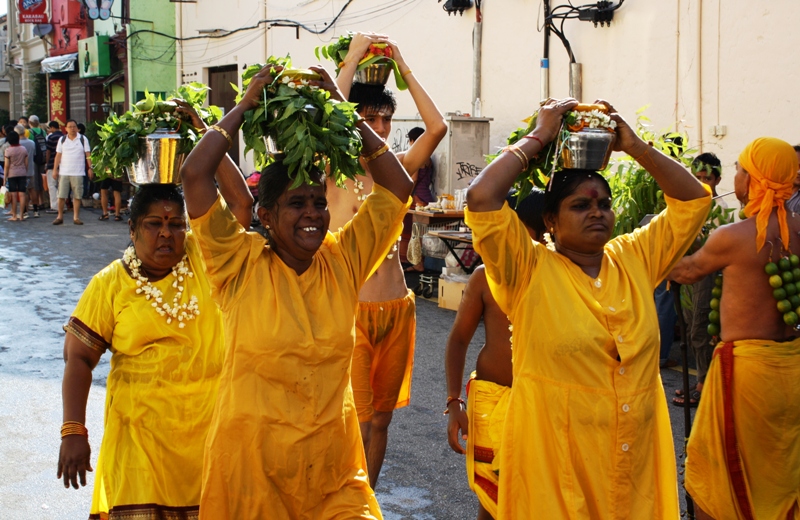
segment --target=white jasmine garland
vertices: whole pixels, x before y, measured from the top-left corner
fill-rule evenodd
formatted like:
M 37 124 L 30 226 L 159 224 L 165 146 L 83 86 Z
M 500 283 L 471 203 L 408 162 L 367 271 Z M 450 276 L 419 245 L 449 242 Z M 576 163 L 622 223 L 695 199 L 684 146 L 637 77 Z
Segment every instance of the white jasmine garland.
M 184 280 L 195 277 L 188 266 L 186 253 L 182 258 L 172 269 L 173 282 L 172 287 L 176 289 L 171 305 L 163 301 L 163 293 L 157 288 L 151 284 L 148 278 L 142 275 L 140 270 L 141 262 L 136 255 L 134 247 L 130 245 L 124 252 L 123 259 L 136 283 L 136 294 L 144 294 L 146 300 L 152 300 L 151 305 L 158 314 L 166 318 L 167 324 L 177 321 L 179 328 L 185 328 L 185 322 L 195 319 L 200 313 L 197 297 L 193 295 L 189 298 L 189 302 L 180 303 L 184 290 Z

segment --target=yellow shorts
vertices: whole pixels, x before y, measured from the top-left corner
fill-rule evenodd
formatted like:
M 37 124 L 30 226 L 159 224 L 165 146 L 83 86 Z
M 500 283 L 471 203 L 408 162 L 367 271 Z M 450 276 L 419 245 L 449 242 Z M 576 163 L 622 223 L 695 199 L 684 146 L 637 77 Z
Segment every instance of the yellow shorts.
M 410 289 L 405 297 L 385 302 L 359 302 L 356 323 L 356 339 L 351 371 L 351 381 L 359 422 L 369 422 L 375 411 L 386 412 L 409 405 L 415 343 L 416 311 L 414 294 Z
M 468 480 L 471 489 L 476 493 L 482 506 L 495 518 L 497 517 L 497 506 L 499 475 L 499 460 L 500 444 L 511 388 L 488 381 L 476 380 L 474 371 L 467 386 L 467 413 L 469 423 L 466 460 Z

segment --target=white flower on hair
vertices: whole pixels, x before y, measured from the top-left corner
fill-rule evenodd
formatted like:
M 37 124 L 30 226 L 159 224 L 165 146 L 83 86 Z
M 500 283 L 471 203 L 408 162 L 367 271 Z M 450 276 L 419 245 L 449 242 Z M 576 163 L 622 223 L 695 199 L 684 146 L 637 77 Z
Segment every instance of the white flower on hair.
M 291 80 L 292 79 L 288 76 L 283 76 L 282 81 L 284 84 L 288 84 Z
M 291 81 L 286 85 L 289 87 L 293 89 L 295 89 L 297 88 L 297 84 L 295 82 Z

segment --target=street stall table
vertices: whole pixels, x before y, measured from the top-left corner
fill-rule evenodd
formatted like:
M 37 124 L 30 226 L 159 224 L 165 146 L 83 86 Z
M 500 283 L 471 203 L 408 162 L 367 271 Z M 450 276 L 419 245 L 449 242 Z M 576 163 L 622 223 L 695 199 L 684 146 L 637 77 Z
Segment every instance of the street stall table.
M 449 250 L 439 238 L 431 236 L 430 231 L 456 231 L 463 226 L 464 211 L 454 210 L 432 210 L 415 209 L 407 211 L 412 220 L 412 223 L 420 228 L 422 233 L 422 249 L 424 257 L 437 258 L 443 260 Z M 427 272 L 420 274 L 419 283 L 414 290 L 416 295 L 430 298 L 434 294 L 438 276 L 434 276 Z M 401 252 L 405 249 L 401 247 Z
M 472 232 L 448 231 L 429 230 L 428 234 L 441 240 L 452 254 L 462 269 L 467 274 L 471 274 L 482 262 L 481 258 L 476 252 L 468 265 L 459 253 L 462 253 L 467 250 L 472 250 Z

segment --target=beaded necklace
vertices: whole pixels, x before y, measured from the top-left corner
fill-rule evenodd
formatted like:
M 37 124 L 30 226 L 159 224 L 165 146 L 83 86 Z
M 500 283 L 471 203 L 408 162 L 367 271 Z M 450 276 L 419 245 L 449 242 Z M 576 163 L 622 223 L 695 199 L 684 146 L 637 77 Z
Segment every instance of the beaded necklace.
M 151 305 L 158 314 L 166 318 L 167 324 L 171 324 L 173 320 L 177 320 L 179 328 L 185 328 L 185 322 L 195 319 L 200 313 L 197 296 L 191 295 L 189 302 L 179 303 L 184 291 L 183 281 L 187 278 L 195 277 L 188 266 L 186 253 L 182 258 L 172 269 L 173 282 L 171 286 L 177 290 L 170 304 L 163 301 L 162 292 L 150 283 L 149 279 L 140 272 L 141 262 L 136 255 L 134 247 L 130 245 L 124 252 L 123 259 L 137 285 L 136 294 L 144 294 L 146 300 L 153 300 Z

